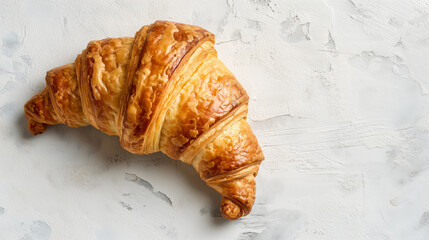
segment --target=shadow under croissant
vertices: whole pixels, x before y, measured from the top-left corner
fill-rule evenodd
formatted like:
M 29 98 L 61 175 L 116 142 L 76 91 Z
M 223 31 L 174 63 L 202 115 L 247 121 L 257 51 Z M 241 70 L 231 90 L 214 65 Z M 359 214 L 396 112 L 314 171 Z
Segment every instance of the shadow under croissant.
M 229 221 L 222 217 L 219 207 L 219 203 L 222 196 L 218 194 L 215 190 L 207 186 L 205 182 L 201 180 L 199 176 L 192 166 L 170 158 L 164 154 L 160 152 L 147 155 L 137 155 L 130 153 L 120 146 L 118 136 L 110 136 L 99 131 L 91 126 L 72 128 L 62 124 L 49 126 L 48 130 L 44 134 L 35 136 L 30 133 L 27 128 L 27 119 L 23 113 L 18 116 L 16 123 L 17 132 L 19 132 L 23 141 L 31 141 L 41 137 L 53 135 L 61 141 L 74 142 L 80 142 L 82 146 L 95 150 L 90 152 L 97 152 L 97 154 L 93 155 L 87 159 L 88 163 L 91 161 L 101 161 L 109 168 L 119 164 L 136 163 L 134 166 L 144 168 L 152 167 L 161 174 L 164 172 L 180 172 L 179 174 L 186 184 L 191 187 L 196 191 L 201 192 L 210 199 L 210 204 L 202 209 L 194 209 L 199 212 L 203 215 L 210 215 L 213 222 L 216 225 L 225 223 Z M 103 149 L 110 149 L 107 151 L 94 151 L 101 147 L 103 143 Z M 139 169 L 135 169 L 137 173 Z M 130 173 L 134 173 L 129 170 Z

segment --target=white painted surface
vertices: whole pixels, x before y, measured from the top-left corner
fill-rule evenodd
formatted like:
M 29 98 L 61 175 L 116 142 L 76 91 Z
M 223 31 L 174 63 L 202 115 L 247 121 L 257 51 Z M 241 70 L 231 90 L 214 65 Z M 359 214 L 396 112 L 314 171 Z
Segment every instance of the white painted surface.
M 64 1 L 0 0 L 0 239 L 270 239 L 429 239 L 429 3 L 424 0 L 305 0 L 153 1 Z M 72 61 L 90 40 L 133 35 L 142 25 L 149 24 L 158 19 L 163 19 L 199 25 L 215 33 L 220 57 L 246 88 L 251 98 L 249 121 L 261 144 L 266 157 L 257 178 L 257 200 L 250 216 L 233 222 L 218 217 L 220 197 L 202 182 L 192 168 L 160 154 L 141 156 L 131 155 L 121 148 L 116 137 L 109 137 L 90 127 L 77 129 L 60 126 L 49 128 L 45 134 L 33 138 L 27 131 L 23 110 L 24 103 L 44 86 L 44 75 L 47 70 Z

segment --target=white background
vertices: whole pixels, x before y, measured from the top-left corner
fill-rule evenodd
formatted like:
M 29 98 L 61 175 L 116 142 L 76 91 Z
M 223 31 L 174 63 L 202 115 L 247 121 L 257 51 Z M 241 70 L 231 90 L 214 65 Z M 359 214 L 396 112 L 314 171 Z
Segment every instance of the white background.
M 361 239 L 429 239 L 429 2 L 422 0 L 311 0 L 147 1 L 66 1 L 0 0 L 0 239 L 101 239 L 105 240 L 126 239 Z M 90 127 L 76 129 L 63 126 L 50 127 L 43 135 L 32 137 L 27 130 L 23 109 L 24 103 L 42 88 L 46 71 L 72 61 L 89 41 L 109 37 L 133 36 L 140 27 L 160 19 L 202 26 L 215 34 L 219 56 L 243 85 L 250 96 L 249 121 L 263 149 L 266 158 L 257 176 L 257 199 L 252 213 L 245 218 L 232 222 L 219 217 L 220 196 L 201 181 L 193 168 L 160 154 L 145 156 L 132 155 L 121 148 L 117 137 L 108 136 Z M 132 182 L 134 174 L 143 180 Z

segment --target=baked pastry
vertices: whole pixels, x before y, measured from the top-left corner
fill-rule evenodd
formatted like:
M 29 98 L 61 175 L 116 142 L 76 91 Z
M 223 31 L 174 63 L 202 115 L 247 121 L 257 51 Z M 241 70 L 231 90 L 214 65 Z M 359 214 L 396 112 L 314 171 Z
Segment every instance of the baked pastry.
M 225 218 L 232 220 L 245 216 L 251 211 L 255 198 L 255 180 L 260 164 L 264 157 L 256 138 L 246 121 L 248 101 L 248 95 L 233 75 L 217 57 L 217 53 L 214 47 L 214 35 L 200 27 L 165 21 L 158 21 L 140 29 L 134 37 L 112 38 L 90 42 L 85 50 L 77 56 L 75 62 L 47 71 L 45 88 L 25 104 L 25 114 L 28 120 L 28 129 L 34 134 L 43 133 L 49 125 L 64 124 L 73 127 L 90 125 L 110 135 L 118 135 L 122 146 L 130 152 L 137 154 L 146 154 L 161 151 L 170 157 L 192 165 L 207 184 L 222 195 L 221 212 Z

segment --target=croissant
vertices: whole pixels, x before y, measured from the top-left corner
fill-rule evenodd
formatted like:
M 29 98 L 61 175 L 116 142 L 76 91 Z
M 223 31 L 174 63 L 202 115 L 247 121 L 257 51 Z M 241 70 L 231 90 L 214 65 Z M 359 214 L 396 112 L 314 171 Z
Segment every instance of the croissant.
M 122 147 L 133 154 L 146 154 L 161 151 L 172 158 L 192 165 L 206 183 L 222 195 L 220 211 L 226 219 L 235 220 L 250 213 L 255 200 L 255 178 L 264 157 L 256 138 L 247 122 L 248 96 L 246 92 L 234 76 L 217 57 L 217 53 L 214 47 L 214 35 L 201 27 L 165 21 L 158 21 L 152 24 L 144 26 L 133 37 L 111 38 L 90 42 L 74 62 L 48 71 L 46 77 L 46 87 L 25 104 L 25 114 L 28 121 L 28 129 L 34 135 L 42 133 L 47 129 L 48 125 L 65 124 L 71 127 L 90 125 L 107 134 L 119 136 Z

